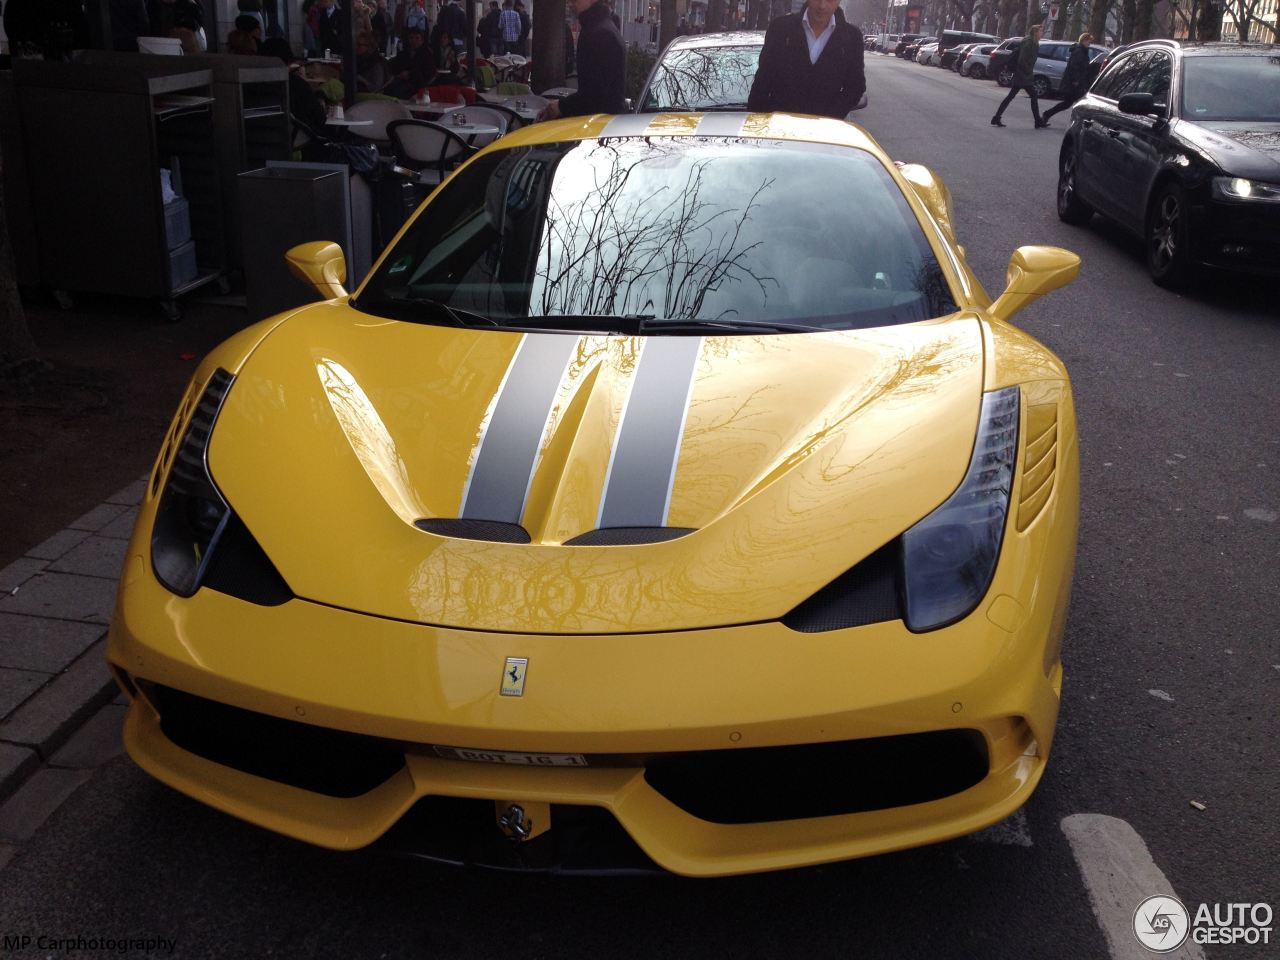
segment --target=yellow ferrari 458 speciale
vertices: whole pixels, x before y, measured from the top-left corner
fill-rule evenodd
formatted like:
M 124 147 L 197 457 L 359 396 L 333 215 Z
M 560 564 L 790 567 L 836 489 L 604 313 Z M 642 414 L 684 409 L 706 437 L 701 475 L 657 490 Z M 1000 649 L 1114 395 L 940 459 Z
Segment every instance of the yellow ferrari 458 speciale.
M 162 447 L 128 552 L 107 656 L 130 701 L 124 741 L 138 765 L 177 790 L 258 825 L 334 849 L 379 843 L 441 861 L 578 872 L 653 869 L 703 876 L 763 871 L 875 854 L 964 835 L 1004 818 L 1026 801 L 1046 767 L 1059 706 L 1063 632 L 1077 535 L 1078 453 L 1071 387 L 1062 361 L 1007 321 L 1020 307 L 1076 277 L 1078 257 L 1055 247 L 1021 247 L 1010 260 L 1007 289 L 992 303 L 965 262 L 945 186 L 924 167 L 895 165 L 859 127 L 842 121 L 781 115 L 716 113 L 580 118 L 523 128 L 470 158 L 431 195 L 351 296 L 335 244 L 304 244 L 289 260 L 327 299 L 244 329 L 202 362 Z

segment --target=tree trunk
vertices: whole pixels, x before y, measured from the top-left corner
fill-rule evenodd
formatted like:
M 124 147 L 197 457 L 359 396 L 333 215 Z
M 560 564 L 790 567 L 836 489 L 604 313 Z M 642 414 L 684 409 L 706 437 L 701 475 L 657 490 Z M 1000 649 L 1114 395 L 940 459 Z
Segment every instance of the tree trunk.
M 1151 38 L 1152 34 L 1154 11 L 1154 0 L 1137 0 L 1134 33 L 1135 40 L 1145 40 Z
M 565 22 L 566 11 L 565 0 L 532 0 L 532 27 L 531 34 L 533 69 L 531 80 L 532 89 L 539 91 L 564 85 L 566 77 L 565 62 L 566 49 Z
M 725 9 L 725 0 L 708 0 L 707 8 L 705 16 L 705 24 L 707 32 L 715 32 L 723 29 Z
M 678 21 L 676 6 L 676 0 L 660 0 L 660 24 L 658 49 L 663 50 L 670 41 L 675 37 Z
M 1221 36 L 1222 7 L 1216 0 L 1202 0 L 1202 5 L 1198 22 L 1198 39 L 1205 42 L 1218 41 Z
M 1109 12 L 1112 4 L 1112 0 L 1095 0 L 1089 22 L 1089 31 L 1099 43 L 1106 43 L 1106 26 Z
M 22 370 L 38 364 L 40 355 L 30 331 L 29 325 L 18 292 L 15 267 L 4 204 L 3 179 L 3 162 L 0 158 L 0 376 Z
M 1076 0 L 1072 5 L 1072 12 L 1069 27 L 1068 38 L 1074 40 L 1079 37 L 1083 30 L 1083 23 L 1084 5 L 1083 0 Z

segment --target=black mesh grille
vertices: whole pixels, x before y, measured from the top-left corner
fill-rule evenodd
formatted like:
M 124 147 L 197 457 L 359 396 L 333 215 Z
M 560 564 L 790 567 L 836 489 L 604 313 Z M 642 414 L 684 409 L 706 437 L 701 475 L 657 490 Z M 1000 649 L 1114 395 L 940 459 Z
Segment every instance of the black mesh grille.
M 441 536 L 460 539 L 526 544 L 532 542 L 529 533 L 520 524 L 486 520 L 455 518 L 429 518 L 416 521 L 415 526 L 425 531 Z
M 160 713 L 162 732 L 177 746 L 206 759 L 243 772 L 329 796 L 349 798 L 369 792 L 399 771 L 405 763 L 400 743 L 364 735 L 318 727 L 245 710 L 159 685 L 147 685 L 147 695 Z
M 898 587 L 900 564 L 899 540 L 894 540 L 818 591 L 782 618 L 783 624 L 794 630 L 804 632 L 821 632 L 901 619 L 903 615 Z
M 203 580 L 202 585 L 252 603 L 271 606 L 283 604 L 294 597 L 288 585 L 239 517 L 232 512 L 227 519 L 227 523 L 218 539 Z
M 984 737 L 975 730 L 951 730 L 820 744 L 701 752 L 653 758 L 646 766 L 645 780 L 667 799 L 695 817 L 714 823 L 753 823 L 819 817 L 892 808 L 939 799 L 966 790 L 987 776 L 989 763 Z
M 669 541 L 682 537 L 693 532 L 695 528 L 651 527 L 615 527 L 595 529 L 566 541 L 564 545 L 583 546 L 628 545 L 639 545 Z

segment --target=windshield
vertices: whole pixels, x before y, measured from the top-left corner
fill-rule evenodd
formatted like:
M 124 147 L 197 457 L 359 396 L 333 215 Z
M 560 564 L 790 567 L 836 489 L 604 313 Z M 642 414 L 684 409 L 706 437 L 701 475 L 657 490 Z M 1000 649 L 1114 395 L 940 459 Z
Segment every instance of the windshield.
M 1276 56 L 1188 56 L 1183 59 L 1182 117 L 1196 121 L 1259 121 L 1280 122 L 1280 57 Z
M 480 156 L 441 189 L 387 256 L 358 297 L 358 309 L 379 315 L 428 323 L 582 329 L 581 318 L 643 318 L 648 334 L 704 322 L 729 328 L 770 325 L 804 329 L 845 329 L 918 321 L 956 310 L 943 274 L 903 194 L 878 160 L 862 150 L 818 144 L 752 139 L 657 137 L 594 140 L 513 148 Z M 586 328 L 626 331 L 626 326 L 595 322 Z
M 639 112 L 678 111 L 702 111 L 708 109 L 745 109 L 754 76 L 757 70 L 761 45 L 691 48 L 671 51 L 659 62 Z

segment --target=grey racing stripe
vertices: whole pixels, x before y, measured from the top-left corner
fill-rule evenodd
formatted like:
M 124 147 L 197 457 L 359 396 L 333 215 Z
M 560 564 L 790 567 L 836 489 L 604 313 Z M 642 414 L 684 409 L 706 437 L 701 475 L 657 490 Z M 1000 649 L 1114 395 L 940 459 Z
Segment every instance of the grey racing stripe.
M 691 390 L 702 337 L 664 336 L 647 338 L 622 417 L 606 477 L 597 527 L 664 526 Z
M 599 135 L 601 138 L 610 137 L 642 136 L 646 131 L 656 114 L 626 114 L 616 116 L 609 120 Z
M 697 125 L 696 132 L 698 136 L 719 136 L 732 137 L 740 135 L 748 115 L 744 112 L 738 113 L 725 112 L 721 113 L 705 113 Z
M 534 467 L 553 402 L 580 338 L 570 335 L 526 334 L 510 364 L 488 425 L 479 442 L 479 447 L 463 496 L 461 518 L 520 523 Z

